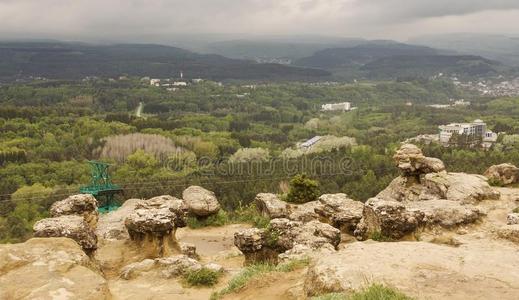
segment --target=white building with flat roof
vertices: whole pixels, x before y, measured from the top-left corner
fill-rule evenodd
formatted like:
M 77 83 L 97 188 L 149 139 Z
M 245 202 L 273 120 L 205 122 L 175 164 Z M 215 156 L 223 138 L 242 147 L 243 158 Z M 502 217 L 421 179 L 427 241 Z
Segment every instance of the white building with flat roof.
M 497 136 L 498 135 L 487 129 L 486 123 L 479 119 L 478 119 L 470 123 L 453 123 L 446 125 L 439 126 L 439 139 L 440 143 L 444 144 L 448 144 L 453 134 L 463 135 L 481 139 L 481 141 L 489 143 L 495 142 L 497 140 Z
M 324 104 L 321 108 L 322 111 L 348 111 L 352 109 L 351 104 L 350 102 L 341 102 L 343 103 Z

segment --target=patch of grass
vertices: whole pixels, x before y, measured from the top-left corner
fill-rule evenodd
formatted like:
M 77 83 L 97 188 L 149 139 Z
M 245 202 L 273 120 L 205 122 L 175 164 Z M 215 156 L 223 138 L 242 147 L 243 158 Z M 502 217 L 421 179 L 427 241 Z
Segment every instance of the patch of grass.
M 395 289 L 388 287 L 381 284 L 373 284 L 368 287 L 359 291 L 353 293 L 349 295 L 344 293 L 331 293 L 322 295 L 317 297 L 313 297 L 312 300 L 413 300 L 414 298 L 408 296 L 402 293 Z
M 511 212 L 515 213 L 519 213 L 519 207 L 516 208 Z
M 491 178 L 488 180 L 488 184 L 491 186 L 500 187 L 504 187 L 505 185 L 503 181 L 501 179 L 497 178 Z
M 348 297 L 348 300 L 412 300 L 414 299 L 406 295 L 395 289 L 385 286 L 381 284 L 373 284 L 368 287 L 360 291 L 354 293 Z
M 391 238 L 386 236 L 380 232 L 376 231 L 378 232 L 373 232 L 369 237 L 368 239 L 371 239 L 375 241 L 382 242 L 390 242 L 395 241 Z
M 227 224 L 231 223 L 231 221 L 227 213 L 223 210 L 219 210 L 217 214 L 212 215 L 206 218 L 198 218 L 193 216 L 189 216 L 187 219 L 187 223 L 188 227 L 194 229 L 211 226 L 215 226 L 215 227 L 227 225 Z
M 224 295 L 236 292 L 246 286 L 247 283 L 252 279 L 257 278 L 267 273 L 274 272 L 291 272 L 300 268 L 307 266 L 310 262 L 308 258 L 303 260 L 294 260 L 281 264 L 277 265 L 269 264 L 256 264 L 248 266 L 230 280 L 227 286 L 222 290 L 218 292 L 214 292 L 211 296 L 210 300 L 216 300 L 222 298 Z
M 348 297 L 343 293 L 328 293 L 330 294 L 325 294 L 317 297 L 313 297 L 312 300 L 348 300 Z
M 251 203 L 250 205 L 245 206 L 241 206 L 233 212 L 230 217 L 233 223 L 247 223 L 252 225 L 257 228 L 266 228 L 271 220 L 261 215 L 257 209 L 255 204 Z
M 222 272 L 219 272 L 205 268 L 199 270 L 186 272 L 183 276 L 185 283 L 189 286 L 212 286 L 217 283 L 219 278 L 222 274 Z

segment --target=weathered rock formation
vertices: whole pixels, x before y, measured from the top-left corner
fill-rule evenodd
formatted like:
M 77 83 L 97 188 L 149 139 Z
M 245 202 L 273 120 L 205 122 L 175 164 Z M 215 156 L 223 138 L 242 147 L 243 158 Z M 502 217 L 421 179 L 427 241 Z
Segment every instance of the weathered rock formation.
M 97 237 L 93 229 L 87 224 L 82 216 L 76 215 L 64 215 L 59 217 L 43 219 L 35 223 L 33 227 L 35 237 L 65 237 L 70 238 L 77 242 L 88 254 L 97 248 Z
M 500 238 L 508 240 L 519 244 L 519 224 L 514 224 L 516 225 L 507 225 L 503 226 L 497 230 L 497 234 Z
M 514 165 L 507 163 L 498 165 L 494 165 L 487 169 L 484 174 L 488 179 L 497 183 L 501 183 L 505 185 L 511 185 L 509 184 L 519 183 L 519 168 Z
M 322 248 L 331 249 L 335 249 L 339 244 L 341 239 L 339 230 L 328 224 L 322 223 L 318 221 L 312 221 L 305 223 L 284 218 L 272 219 L 267 229 L 261 229 L 253 228 L 237 232 L 234 237 L 234 244 L 246 256 L 246 263 L 262 261 L 277 261 L 280 253 L 285 253 L 285 256 L 292 254 L 300 255 L 303 252 L 314 252 Z M 295 248 L 292 252 L 287 252 Z
M 79 194 L 77 195 L 73 195 L 63 200 L 53 203 L 50 209 L 50 213 L 52 217 L 57 217 L 65 215 L 76 215 L 83 216 L 85 222 L 95 230 L 98 220 L 98 203 L 96 199 L 91 195 L 87 194 Z
M 186 189 L 182 192 L 182 197 L 189 210 L 189 212 L 196 216 L 201 217 L 206 217 L 210 215 L 215 214 L 220 210 L 220 206 L 218 201 L 214 193 L 210 191 L 199 186 L 191 186 Z
M 507 217 L 507 225 L 514 225 L 519 224 L 519 213 L 509 213 Z
M 473 223 L 479 220 L 485 214 L 473 205 L 483 200 L 499 200 L 500 194 L 491 187 L 484 176 L 459 173 L 448 173 L 440 160 L 424 156 L 419 148 L 413 145 L 405 144 L 397 152 L 394 157 L 395 163 L 400 170 L 402 175 L 393 180 L 387 188 L 382 191 L 374 198 L 368 200 L 364 209 L 362 218 L 355 231 L 355 236 L 362 241 L 376 233 L 380 233 L 388 238 L 399 239 L 413 232 L 418 228 L 423 227 L 440 226 L 444 228 L 452 228 L 456 226 Z
M 175 238 L 176 228 L 186 226 L 186 209 L 183 201 L 170 196 L 161 196 L 147 200 L 143 200 L 136 203 L 134 211 L 126 217 L 124 223 L 128 231 L 130 239 L 136 242 L 147 251 L 149 256 L 154 257 L 160 257 L 169 255 L 175 250 L 180 250 Z
M 96 269 L 91 260 L 73 240 L 66 238 L 33 238 L 24 243 L 0 245 L 0 299 L 111 299 L 107 282 Z
M 322 221 L 327 223 L 344 232 L 353 233 L 357 225 L 360 221 L 363 215 L 364 203 L 348 198 L 346 194 L 323 194 L 318 201 L 319 205 L 314 209 Z

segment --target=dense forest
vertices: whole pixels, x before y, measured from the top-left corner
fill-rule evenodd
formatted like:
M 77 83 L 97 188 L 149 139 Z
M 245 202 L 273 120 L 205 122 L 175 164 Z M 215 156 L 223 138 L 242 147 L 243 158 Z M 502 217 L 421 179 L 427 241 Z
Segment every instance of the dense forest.
M 52 203 L 78 191 L 80 186 L 88 184 L 90 177 L 88 160 L 99 160 L 112 163 L 111 171 L 114 182 L 124 187 L 124 194 L 119 200 L 165 194 L 179 196 L 184 188 L 192 184 L 199 184 L 215 192 L 228 211 L 247 205 L 258 192 L 286 192 L 287 182 L 296 174 L 304 173 L 319 182 L 320 193 L 345 192 L 353 198 L 363 201 L 377 194 L 398 174 L 390 156 L 402 141 L 423 134 L 433 134 L 441 124 L 482 119 L 497 132 L 507 132 L 491 150 L 459 146 L 446 148 L 436 144 L 424 145 L 425 154 L 443 159 L 449 170 L 482 173 L 489 165 L 505 162 L 519 163 L 519 98 L 483 98 L 458 89 L 448 81 L 418 79 L 409 81 L 371 82 L 332 85 L 291 83 L 281 84 L 243 85 L 235 84 L 221 85 L 207 80 L 172 92 L 132 77 L 119 80 L 96 79 L 80 81 L 46 81 L 0 86 L 0 240 L 6 242 L 20 241 L 30 236 L 33 223 L 46 215 Z M 321 112 L 321 104 L 348 101 L 357 109 L 347 112 Z M 471 106 L 439 109 L 426 106 L 432 103 L 449 103 L 450 99 L 471 99 Z M 301 150 L 300 143 L 316 136 L 324 137 L 312 151 Z M 141 107 L 142 115 L 135 114 Z

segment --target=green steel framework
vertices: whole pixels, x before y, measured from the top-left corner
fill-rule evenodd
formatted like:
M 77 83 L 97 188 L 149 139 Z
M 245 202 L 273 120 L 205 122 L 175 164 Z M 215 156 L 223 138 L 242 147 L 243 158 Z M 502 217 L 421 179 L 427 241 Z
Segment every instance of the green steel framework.
M 80 187 L 80 193 L 85 194 L 90 194 L 94 196 L 100 203 L 99 211 L 103 213 L 115 210 L 120 206 L 115 202 L 114 196 L 123 192 L 122 188 L 117 185 L 112 183 L 108 170 L 110 164 L 105 163 L 97 161 L 88 161 L 90 165 L 91 169 L 91 183 L 87 186 Z

